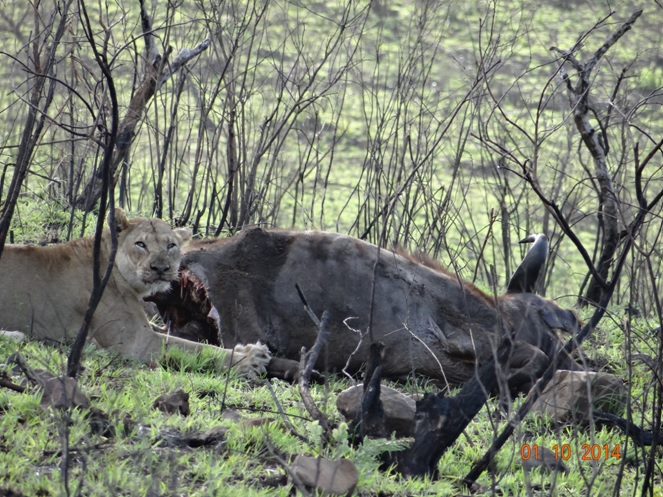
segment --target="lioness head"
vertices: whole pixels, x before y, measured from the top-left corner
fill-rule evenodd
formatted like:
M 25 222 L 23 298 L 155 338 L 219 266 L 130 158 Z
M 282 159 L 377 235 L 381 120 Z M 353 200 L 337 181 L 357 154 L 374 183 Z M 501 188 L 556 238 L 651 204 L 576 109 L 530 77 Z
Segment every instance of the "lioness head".
M 191 238 L 191 230 L 183 228 L 174 230 L 166 223 L 157 219 L 136 218 L 129 220 L 122 209 L 115 209 L 115 218 L 118 237 L 118 248 L 116 258 L 116 266 L 122 276 L 139 296 L 144 297 L 157 292 L 167 291 L 170 286 L 170 282 L 177 279 L 181 256 L 180 249 L 183 244 Z

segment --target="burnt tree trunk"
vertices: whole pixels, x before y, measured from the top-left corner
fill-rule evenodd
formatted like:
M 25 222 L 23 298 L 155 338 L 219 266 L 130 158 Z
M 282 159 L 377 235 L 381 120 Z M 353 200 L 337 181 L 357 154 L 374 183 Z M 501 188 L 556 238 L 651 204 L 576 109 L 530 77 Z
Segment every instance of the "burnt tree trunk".
M 507 338 L 501 343 L 496 354 L 479 368 L 476 374 L 466 383 L 455 397 L 445 397 L 443 393 L 426 394 L 423 399 L 417 402 L 416 413 L 415 441 L 409 449 L 388 455 L 385 459 L 386 466 L 395 464 L 396 470 L 405 476 L 429 476 L 436 479 L 438 462 L 447 449 L 452 446 L 471 421 L 475 417 L 498 386 L 498 376 L 496 369 L 502 364 L 507 364 L 512 348 L 512 341 Z
M 364 376 L 362 401 L 356 417 L 352 422 L 350 427 L 351 439 L 351 445 L 358 446 L 366 437 L 383 438 L 389 437 L 386 429 L 384 409 L 380 396 L 381 392 L 382 366 L 382 362 L 384 349 L 384 344 L 380 342 L 373 342 L 370 346 L 368 356 L 366 372 Z

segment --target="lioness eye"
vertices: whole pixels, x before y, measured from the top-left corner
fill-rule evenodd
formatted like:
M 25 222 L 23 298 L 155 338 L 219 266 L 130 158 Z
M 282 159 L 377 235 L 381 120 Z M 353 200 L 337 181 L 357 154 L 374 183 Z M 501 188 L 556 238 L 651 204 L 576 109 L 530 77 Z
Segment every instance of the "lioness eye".
M 169 250 L 176 247 L 176 244 L 172 242 L 168 244 L 167 249 Z
M 146 249 L 147 248 L 145 243 L 141 241 L 139 241 L 134 244 L 142 249 Z

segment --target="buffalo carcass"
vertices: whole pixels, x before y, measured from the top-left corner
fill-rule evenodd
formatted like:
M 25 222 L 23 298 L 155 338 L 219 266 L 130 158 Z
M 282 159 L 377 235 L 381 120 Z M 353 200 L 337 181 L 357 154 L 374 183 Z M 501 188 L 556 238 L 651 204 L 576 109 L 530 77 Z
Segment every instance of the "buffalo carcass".
M 277 356 L 298 360 L 302 347 L 311 348 L 319 331 L 306 312 L 296 288 L 298 284 L 315 314 L 329 311 L 330 339 L 317 365 L 320 370 L 344 370 L 355 373 L 363 365 L 371 339 L 384 343 L 383 373 L 385 377 L 402 378 L 412 373 L 425 375 L 448 385 L 461 385 L 474 375 L 477 365 L 492 357 L 500 340 L 506 336 L 513 339 L 512 353 L 505 369 L 512 389 L 525 390 L 544 369 L 561 344 L 555 330 L 575 332 L 579 324 L 573 312 L 533 293 L 513 291 L 497 297 L 485 294 L 472 284 L 460 281 L 447 271 L 351 237 L 328 232 L 271 230 L 254 228 L 229 238 L 197 241 L 184 249 L 180 282 L 172 291 L 154 297 L 162 314 L 171 324 L 171 332 L 231 347 L 238 343 L 265 342 Z M 575 361 L 567 357 L 560 368 L 576 369 Z M 528 271 L 541 269 L 529 264 Z M 510 288 L 519 288 L 513 279 Z

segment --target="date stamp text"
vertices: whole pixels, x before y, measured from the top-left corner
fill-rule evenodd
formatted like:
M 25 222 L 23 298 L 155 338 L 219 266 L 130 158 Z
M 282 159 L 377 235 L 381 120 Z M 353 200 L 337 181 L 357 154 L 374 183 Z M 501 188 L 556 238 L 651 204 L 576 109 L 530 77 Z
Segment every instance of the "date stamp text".
M 579 459 L 582 461 L 593 461 L 615 459 L 621 459 L 621 450 L 619 444 L 610 445 L 608 444 L 587 444 L 580 445 L 579 452 Z M 551 447 L 553 453 L 556 460 L 570 460 L 576 447 L 565 443 L 563 444 L 556 444 Z M 521 460 L 527 460 L 532 459 L 539 460 L 541 450 L 538 444 L 522 444 L 520 450 Z

